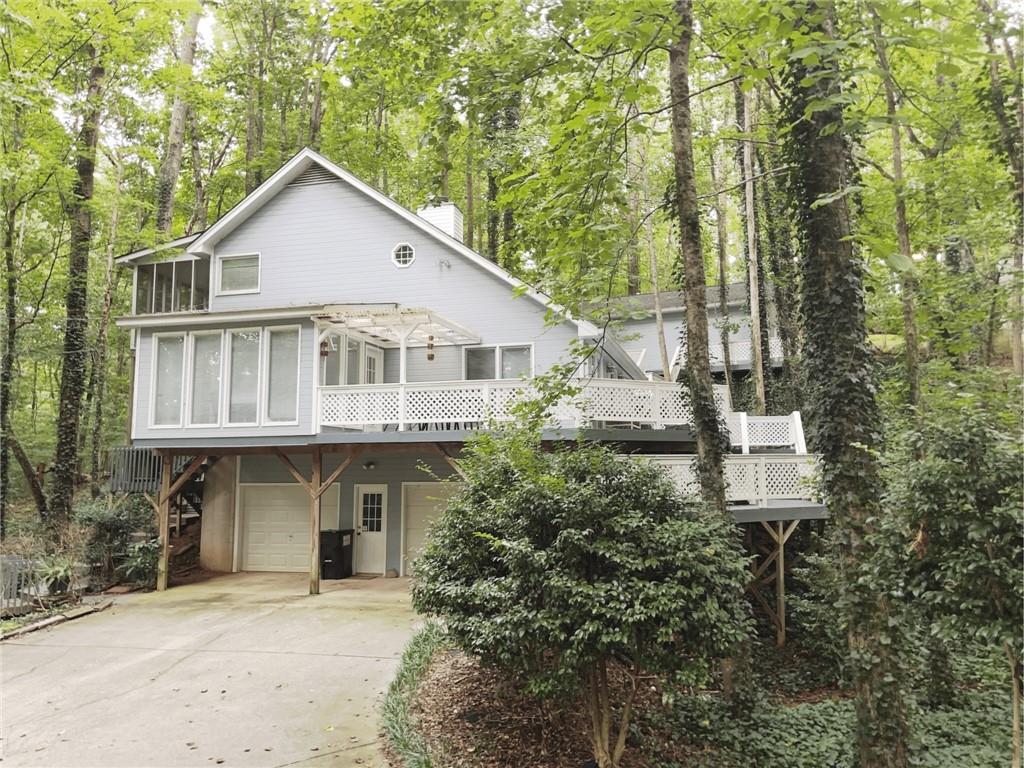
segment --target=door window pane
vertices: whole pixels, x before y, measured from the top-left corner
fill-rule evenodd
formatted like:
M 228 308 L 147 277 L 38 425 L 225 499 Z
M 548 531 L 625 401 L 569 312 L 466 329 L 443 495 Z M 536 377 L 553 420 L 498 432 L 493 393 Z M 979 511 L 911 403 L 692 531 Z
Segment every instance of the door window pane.
M 187 311 L 191 309 L 191 299 L 193 276 L 193 262 L 189 261 L 181 261 L 174 264 L 174 282 L 173 311 Z
M 260 341 L 260 330 L 233 331 L 230 335 L 230 358 L 228 420 L 231 423 L 255 423 L 257 419 Z
M 259 256 L 250 256 L 225 258 L 220 261 L 220 292 L 246 291 L 256 291 L 259 287 Z
M 192 310 L 204 310 L 208 308 L 209 300 L 210 264 L 209 260 L 204 258 L 193 262 L 194 271 L 193 280 L 193 297 Z
M 493 347 L 486 347 L 482 348 L 472 348 L 466 350 L 466 380 L 487 380 L 496 378 L 495 371 L 495 351 Z
M 346 384 L 352 385 L 361 383 L 360 374 L 360 342 L 350 339 L 347 342 Z
M 218 423 L 221 368 L 221 334 L 199 334 L 193 337 L 193 360 L 190 422 L 194 424 L 214 424 Z
M 160 336 L 155 339 L 156 367 L 156 380 L 154 384 L 154 405 L 153 424 L 158 425 L 179 425 L 181 420 L 181 404 L 184 342 L 184 336 Z
M 379 492 L 363 493 L 361 504 L 361 525 L 364 532 L 382 532 L 383 506 L 383 494 Z
M 365 358 L 365 383 L 370 384 L 378 383 L 380 381 L 379 376 L 381 357 L 382 354 L 380 350 L 368 346 L 366 350 Z
M 154 269 L 154 265 L 150 264 L 148 265 L 140 265 L 137 269 L 136 302 L 135 309 L 136 314 L 146 314 L 152 312 L 152 302 Z
M 531 376 L 531 351 L 529 347 L 504 347 L 500 349 L 501 361 L 501 379 L 516 379 Z
M 174 289 L 173 283 L 174 277 L 174 262 L 165 262 L 155 265 L 154 312 L 170 312 L 172 308 L 172 300 Z
M 294 421 L 297 416 L 297 385 L 299 358 L 299 329 L 271 330 L 269 334 L 269 369 L 267 414 L 270 421 Z

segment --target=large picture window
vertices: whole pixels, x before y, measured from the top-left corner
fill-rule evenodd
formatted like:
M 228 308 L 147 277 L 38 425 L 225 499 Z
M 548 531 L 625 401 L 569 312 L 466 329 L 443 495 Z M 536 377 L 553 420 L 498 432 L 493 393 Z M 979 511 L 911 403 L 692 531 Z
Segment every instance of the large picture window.
M 298 327 L 289 329 L 269 329 L 267 334 L 268 342 L 268 387 L 266 412 L 267 420 L 271 422 L 294 422 L 297 418 L 297 407 L 300 333 Z
M 261 333 L 259 329 L 252 329 L 229 332 L 229 357 L 230 361 L 228 395 L 228 424 L 256 424 L 258 417 L 258 401 Z
M 191 425 L 200 426 L 218 425 L 219 419 L 219 407 L 220 393 L 222 333 L 194 334 L 192 348 L 192 365 L 189 420 Z
M 219 257 L 219 270 L 218 293 L 223 294 L 252 293 L 258 292 L 260 288 L 260 258 L 258 254 Z
M 155 337 L 154 344 L 155 348 L 153 422 L 154 426 L 180 426 L 181 422 L 185 335 L 161 335 Z

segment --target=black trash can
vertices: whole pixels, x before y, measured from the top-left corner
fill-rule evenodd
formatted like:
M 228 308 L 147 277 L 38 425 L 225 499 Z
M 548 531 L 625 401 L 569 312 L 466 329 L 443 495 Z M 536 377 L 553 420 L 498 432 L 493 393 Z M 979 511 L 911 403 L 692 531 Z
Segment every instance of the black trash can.
M 321 563 L 321 579 L 325 580 L 340 579 L 350 577 L 352 573 L 353 541 L 354 533 L 353 529 L 331 530 L 322 530 L 320 535 Z

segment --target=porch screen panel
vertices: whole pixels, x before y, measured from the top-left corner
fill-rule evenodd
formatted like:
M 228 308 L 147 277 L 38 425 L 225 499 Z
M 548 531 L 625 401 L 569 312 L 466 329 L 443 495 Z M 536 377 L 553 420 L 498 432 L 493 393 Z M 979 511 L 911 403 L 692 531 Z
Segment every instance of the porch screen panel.
M 208 259 L 199 259 L 193 262 L 193 270 L 194 268 L 192 291 L 193 289 L 192 310 L 203 310 L 208 309 L 210 285 L 210 263 Z
M 357 340 L 348 339 L 347 344 L 346 379 L 346 384 L 351 385 L 356 385 L 361 383 L 360 372 L 360 344 Z
M 298 374 L 299 366 L 299 329 L 271 330 L 269 334 L 269 366 L 267 416 L 270 421 L 281 422 L 295 421 L 297 417 Z
M 195 335 L 193 345 L 193 366 L 190 417 L 191 423 L 199 425 L 214 425 L 218 423 L 221 368 L 221 333 Z
M 159 426 L 178 426 L 181 422 L 182 391 L 183 387 L 184 335 L 156 337 L 155 344 L 156 363 L 155 370 L 153 424 Z
M 137 314 L 147 314 L 152 312 L 153 306 L 153 287 L 154 281 L 155 265 L 150 264 L 146 265 L 140 265 L 137 269 L 136 306 L 135 310 Z
M 245 330 L 230 333 L 230 357 L 228 421 L 235 424 L 252 424 L 257 422 L 260 343 L 260 330 Z

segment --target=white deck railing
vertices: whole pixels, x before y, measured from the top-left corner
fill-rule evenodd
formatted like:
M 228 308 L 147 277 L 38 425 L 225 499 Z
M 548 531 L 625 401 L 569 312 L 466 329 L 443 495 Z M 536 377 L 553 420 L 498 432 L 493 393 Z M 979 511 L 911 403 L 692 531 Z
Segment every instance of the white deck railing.
M 739 447 L 743 454 L 749 454 L 751 449 L 786 449 L 798 454 L 806 454 L 806 448 L 800 412 L 795 411 L 788 415 L 780 416 L 753 416 L 743 412 L 733 412 L 729 414 L 728 421 L 732 446 Z
M 816 500 L 817 494 L 811 482 L 817 468 L 817 457 L 813 455 L 785 455 L 768 454 L 764 455 L 726 456 L 724 471 L 727 487 L 727 501 L 764 505 L 770 500 Z M 666 466 L 682 490 L 687 493 L 699 493 L 699 483 L 694 465 L 695 457 L 684 455 L 657 455 L 649 457 Z
M 320 387 L 318 391 L 321 426 L 355 429 L 460 429 L 475 428 L 491 420 L 500 422 L 511 418 L 513 404 L 535 392 L 528 383 L 505 380 L 488 380 Z M 577 427 L 606 423 L 652 428 L 688 425 L 692 423 L 692 410 L 681 386 L 673 383 L 630 380 L 590 379 L 578 382 L 579 393 L 558 403 L 552 410 L 552 420 L 556 426 Z M 716 399 L 723 414 L 728 412 L 726 387 L 716 387 Z

